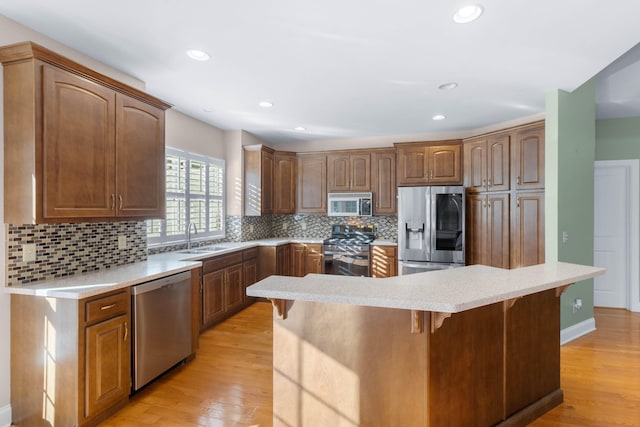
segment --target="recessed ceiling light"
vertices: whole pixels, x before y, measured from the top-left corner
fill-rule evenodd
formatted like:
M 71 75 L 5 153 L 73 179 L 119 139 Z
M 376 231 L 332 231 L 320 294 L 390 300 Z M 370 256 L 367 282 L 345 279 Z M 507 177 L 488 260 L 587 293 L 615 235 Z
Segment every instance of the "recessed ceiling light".
M 432 120 L 437 121 L 443 120 L 447 117 L 441 114 L 437 114 L 433 116 L 432 115 Z
M 195 49 L 190 49 L 186 51 L 186 54 L 191 58 L 198 61 L 206 61 L 210 59 L 210 55 L 205 52 L 201 50 Z
M 469 23 L 479 18 L 483 12 L 482 6 L 475 4 L 477 5 L 469 5 L 461 8 L 457 10 L 453 17 L 454 22 L 459 23 Z
M 307 130 L 305 127 L 302 126 L 298 126 L 294 128 L 294 130 L 299 132 L 303 132 Z
M 206 106 L 208 107 L 203 108 L 203 111 L 209 113 L 214 111 L 214 108 L 210 106 Z
M 272 102 L 266 101 L 260 101 L 258 105 L 263 108 L 269 108 L 273 107 L 274 104 Z
M 441 90 L 451 90 L 457 88 L 458 84 L 455 82 L 450 82 L 448 83 L 442 84 L 437 87 Z

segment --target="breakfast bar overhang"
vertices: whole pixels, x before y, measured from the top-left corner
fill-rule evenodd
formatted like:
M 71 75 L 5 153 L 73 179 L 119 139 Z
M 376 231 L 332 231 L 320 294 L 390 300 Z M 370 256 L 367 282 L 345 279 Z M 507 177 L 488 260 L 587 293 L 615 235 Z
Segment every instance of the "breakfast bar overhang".
M 273 341 L 273 426 L 522 426 L 563 402 L 560 384 L 560 295 L 569 285 L 605 273 L 603 268 L 555 262 L 511 270 L 478 265 L 412 275 L 381 279 L 357 277 L 311 275 L 301 278 L 272 276 L 248 288 L 247 295 L 271 299 L 274 306 Z

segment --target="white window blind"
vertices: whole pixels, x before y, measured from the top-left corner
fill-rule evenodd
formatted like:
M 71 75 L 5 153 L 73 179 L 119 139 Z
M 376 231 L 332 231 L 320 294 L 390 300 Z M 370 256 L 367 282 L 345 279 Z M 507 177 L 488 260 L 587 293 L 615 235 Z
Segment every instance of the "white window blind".
M 166 151 L 166 220 L 147 220 L 147 236 L 149 244 L 180 243 L 186 241 L 186 232 L 188 224 L 194 222 L 198 231 L 196 235 L 192 235 L 192 239 L 224 237 L 225 232 L 224 225 L 225 212 L 224 199 L 224 188 L 225 165 L 224 160 L 212 158 L 168 147 Z

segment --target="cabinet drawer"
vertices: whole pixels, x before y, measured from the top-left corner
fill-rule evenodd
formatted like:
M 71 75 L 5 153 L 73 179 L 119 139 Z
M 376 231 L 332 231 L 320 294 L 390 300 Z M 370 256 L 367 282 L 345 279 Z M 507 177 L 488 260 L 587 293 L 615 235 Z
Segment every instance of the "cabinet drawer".
M 322 254 L 323 252 L 323 245 L 321 244 L 308 244 L 306 245 L 307 253 L 310 254 Z
M 231 266 L 242 262 L 243 258 L 242 252 L 239 252 L 231 254 L 217 257 L 204 261 L 203 266 L 203 273 L 205 274 Z
M 108 319 L 120 314 L 127 313 L 129 309 L 130 297 L 128 290 L 123 290 L 123 291 L 90 301 L 85 303 L 85 320 L 87 323 L 91 323 Z
M 256 246 L 255 248 L 251 248 L 243 251 L 243 261 L 249 260 L 252 259 L 257 258 L 258 254 L 258 249 Z

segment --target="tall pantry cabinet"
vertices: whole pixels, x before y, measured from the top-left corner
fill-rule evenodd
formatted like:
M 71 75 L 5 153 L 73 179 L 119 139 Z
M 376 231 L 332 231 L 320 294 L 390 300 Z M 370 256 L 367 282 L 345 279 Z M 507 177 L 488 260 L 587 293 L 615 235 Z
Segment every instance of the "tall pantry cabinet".
M 544 262 L 544 123 L 538 122 L 532 124 L 464 140 L 464 183 L 467 194 L 467 264 L 482 264 L 505 268 L 516 268 Z

